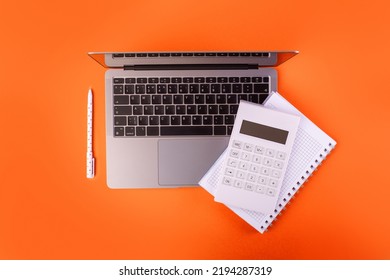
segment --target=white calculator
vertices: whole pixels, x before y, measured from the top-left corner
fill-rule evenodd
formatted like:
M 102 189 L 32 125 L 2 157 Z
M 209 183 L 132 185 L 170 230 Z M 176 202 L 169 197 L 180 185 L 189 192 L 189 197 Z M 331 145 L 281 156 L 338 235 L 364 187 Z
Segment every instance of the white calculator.
M 300 121 L 300 117 L 266 108 L 261 105 L 241 100 L 236 117 L 219 180 L 215 194 L 215 201 L 229 205 L 268 214 L 272 213 L 276 206 L 287 165 L 298 127 Z

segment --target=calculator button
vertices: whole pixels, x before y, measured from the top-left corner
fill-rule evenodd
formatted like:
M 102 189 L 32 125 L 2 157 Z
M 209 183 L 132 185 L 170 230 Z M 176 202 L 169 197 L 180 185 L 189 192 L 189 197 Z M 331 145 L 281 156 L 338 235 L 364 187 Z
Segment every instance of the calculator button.
M 230 152 L 230 156 L 235 158 L 239 158 L 239 151 L 235 150 L 232 149 Z
M 265 187 L 263 186 L 257 185 L 255 191 L 262 194 L 265 192 Z
M 285 160 L 286 156 L 286 153 L 279 151 L 278 151 L 276 155 L 277 158 L 281 160 Z
M 233 180 L 231 178 L 225 177 L 223 179 L 223 184 L 226 185 L 231 186 L 233 182 Z
M 233 185 L 234 187 L 238 188 L 242 188 L 243 187 L 243 183 L 244 182 L 237 180 L 236 179 Z
M 261 167 L 260 172 L 262 174 L 268 176 L 270 175 L 270 169 L 265 167 Z
M 250 183 L 246 183 L 245 188 L 245 190 L 252 191 L 256 190 L 255 189 L 255 186 L 254 185 Z
M 242 147 L 242 142 L 237 140 L 234 140 L 232 145 L 234 148 L 241 149 Z
M 256 175 L 249 173 L 247 177 L 247 180 L 251 182 L 255 182 L 256 180 Z
M 253 151 L 253 145 L 248 143 L 245 143 L 243 147 L 244 150 L 251 152 Z
M 266 185 L 268 182 L 268 178 L 260 176 L 258 180 L 259 183 L 263 185 Z
M 259 163 L 261 163 L 261 157 L 257 155 L 254 155 L 252 159 L 252 162 Z
M 241 171 L 237 171 L 236 176 L 236 177 L 240 179 L 244 179 L 246 174 L 246 173 Z
M 270 179 L 269 182 L 269 186 L 274 187 L 276 188 L 278 184 L 278 181 L 275 179 Z
M 243 170 L 247 170 L 249 166 L 250 165 L 246 162 L 240 162 L 238 167 Z
M 267 166 L 272 166 L 273 160 L 269 158 L 266 158 L 266 156 L 263 160 L 263 164 Z
M 281 171 L 279 170 L 274 169 L 273 171 L 272 169 L 271 176 L 275 178 L 280 178 L 281 174 Z
M 266 151 L 266 155 L 270 157 L 274 157 L 275 153 L 276 152 L 272 149 L 267 149 Z
M 283 162 L 276 160 L 275 159 L 274 166 L 275 168 L 282 169 L 283 167 Z
M 226 168 L 225 173 L 226 175 L 230 176 L 234 176 L 234 169 L 230 168 Z
M 233 167 L 237 167 L 238 163 L 238 160 L 237 160 L 233 158 L 229 158 L 228 162 L 228 166 Z
M 256 146 L 254 152 L 258 154 L 264 154 L 264 149 L 265 151 L 264 147 L 258 146 Z
M 270 196 L 275 196 L 276 192 L 276 190 L 271 188 L 268 188 L 266 192 L 267 195 Z
M 259 167 L 259 166 L 252 164 L 251 163 L 250 170 L 250 171 L 254 173 L 258 173 L 260 168 Z
M 241 159 L 248 161 L 250 160 L 250 154 L 245 152 L 242 152 L 241 157 Z

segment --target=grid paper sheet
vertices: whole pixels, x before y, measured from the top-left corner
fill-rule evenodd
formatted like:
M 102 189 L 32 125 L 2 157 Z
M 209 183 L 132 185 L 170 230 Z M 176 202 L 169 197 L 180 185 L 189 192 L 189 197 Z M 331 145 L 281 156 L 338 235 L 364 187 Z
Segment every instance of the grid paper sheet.
M 272 93 L 269 99 L 265 102 L 264 106 L 273 109 L 301 116 L 301 120 L 291 154 L 282 186 L 276 209 L 272 215 L 267 215 L 257 212 L 239 208 L 228 206 L 229 208 L 257 230 L 263 234 L 303 184 L 311 175 L 336 145 L 336 142 L 302 114 L 292 105 L 278 93 Z M 213 195 L 216 189 L 219 175 L 221 173 L 222 163 L 225 157 L 225 151 L 200 181 L 199 184 Z

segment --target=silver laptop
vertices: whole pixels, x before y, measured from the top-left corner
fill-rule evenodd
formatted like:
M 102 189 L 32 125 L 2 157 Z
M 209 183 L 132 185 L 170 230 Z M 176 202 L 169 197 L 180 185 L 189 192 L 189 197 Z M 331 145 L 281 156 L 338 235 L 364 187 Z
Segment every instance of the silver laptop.
M 240 99 L 262 104 L 272 91 L 277 91 L 277 75 L 275 67 L 297 54 L 297 51 L 274 52 L 264 51 L 255 52 L 161 52 L 89 53 L 89 55 L 106 68 L 111 68 L 105 73 L 106 119 L 106 133 L 107 183 L 110 188 L 153 188 L 187 186 L 197 186 L 198 182 L 227 146 Z

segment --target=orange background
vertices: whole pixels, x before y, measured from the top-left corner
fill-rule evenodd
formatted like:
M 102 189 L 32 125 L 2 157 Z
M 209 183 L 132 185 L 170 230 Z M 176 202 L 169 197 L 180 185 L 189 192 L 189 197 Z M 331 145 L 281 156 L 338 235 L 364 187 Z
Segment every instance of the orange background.
M 390 259 L 389 120 L 390 83 L 388 79 L 390 11 L 386 1 L 304 1 L 109 1 L 36 1 L 1 1 L 0 8 L 0 246 L 0 259 Z M 266 234 L 261 235 L 221 204 L 215 203 L 210 195 L 201 188 L 144 190 L 110 190 L 105 183 L 104 69 L 86 55 L 89 51 L 248 50 L 299 50 L 300 54 L 278 68 L 280 92 L 298 108 L 338 142 L 337 147 Z M 97 162 L 96 179 L 88 180 L 85 176 L 87 90 L 91 85 L 95 91 L 94 151 Z

